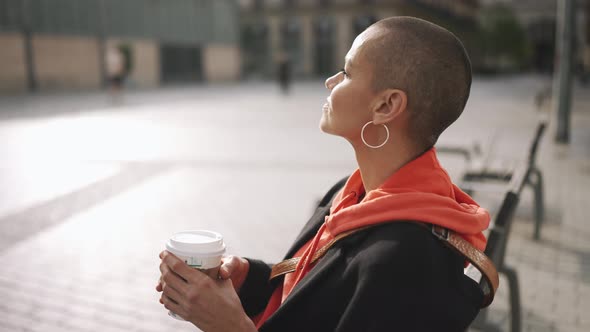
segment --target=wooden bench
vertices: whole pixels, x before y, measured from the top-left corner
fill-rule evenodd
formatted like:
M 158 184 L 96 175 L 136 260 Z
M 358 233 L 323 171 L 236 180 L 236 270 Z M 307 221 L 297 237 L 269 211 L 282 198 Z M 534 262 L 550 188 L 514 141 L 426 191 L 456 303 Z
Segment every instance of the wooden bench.
M 458 184 L 460 188 L 469 194 L 476 192 L 506 192 L 506 184 L 510 183 L 514 175 L 515 169 L 522 166 L 522 162 L 514 161 L 500 168 L 494 168 L 490 166 L 492 158 L 491 155 L 491 147 L 483 151 L 480 149 L 473 150 L 465 147 L 447 146 L 437 146 L 437 151 L 442 154 L 458 154 L 464 157 L 467 164 L 467 168 Z M 525 162 L 526 168 L 524 183 L 533 189 L 534 197 L 534 204 L 533 213 L 535 224 L 533 238 L 537 241 L 540 237 L 541 226 L 544 219 L 544 194 L 542 173 L 536 164 L 537 153 L 540 142 L 546 127 L 546 123 L 542 120 L 537 127 L 528 152 L 528 156 Z

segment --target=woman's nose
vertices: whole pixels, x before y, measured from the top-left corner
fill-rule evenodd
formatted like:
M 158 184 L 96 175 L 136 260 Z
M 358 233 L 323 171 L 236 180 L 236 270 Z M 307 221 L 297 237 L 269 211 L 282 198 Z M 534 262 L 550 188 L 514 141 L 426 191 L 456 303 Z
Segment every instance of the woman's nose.
M 340 73 L 336 73 L 336 74 L 326 79 L 325 83 L 325 87 L 329 90 L 332 90 L 338 82 L 338 78 Z

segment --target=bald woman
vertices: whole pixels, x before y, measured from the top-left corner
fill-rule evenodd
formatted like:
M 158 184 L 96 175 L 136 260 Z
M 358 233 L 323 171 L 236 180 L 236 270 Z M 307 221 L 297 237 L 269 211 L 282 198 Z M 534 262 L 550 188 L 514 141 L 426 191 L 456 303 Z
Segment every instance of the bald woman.
M 291 270 L 277 275 L 269 264 L 258 260 L 226 256 L 217 280 L 190 268 L 167 251 L 161 253 L 161 280 L 155 288 L 162 293 L 160 303 L 204 331 L 464 331 L 479 312 L 483 294 L 477 283 L 464 275 L 464 258 L 447 247 L 423 225 L 436 225 L 451 230 L 480 250 L 485 248 L 486 240 L 482 233 L 487 228 L 490 218 L 488 213 L 452 183 L 447 173 L 438 162 L 434 146 L 440 134 L 460 116 L 468 99 L 471 83 L 471 65 L 463 45 L 451 32 L 426 21 L 409 17 L 393 17 L 375 23 L 357 37 L 345 57 L 345 67 L 325 82 L 329 95 L 320 120 L 320 127 L 323 132 L 344 138 L 352 145 L 358 165 L 357 170 L 330 189 L 285 256 L 293 262 Z

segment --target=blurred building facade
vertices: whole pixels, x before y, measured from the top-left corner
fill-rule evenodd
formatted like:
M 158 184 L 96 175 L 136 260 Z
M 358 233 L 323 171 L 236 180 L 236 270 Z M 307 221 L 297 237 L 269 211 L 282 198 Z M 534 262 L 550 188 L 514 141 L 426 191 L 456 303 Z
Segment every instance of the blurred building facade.
M 261 77 L 271 77 L 275 71 L 277 59 L 286 54 L 290 62 L 294 77 L 325 77 L 332 74 L 343 66 L 344 58 L 355 37 L 367 27 L 382 18 L 398 15 L 409 15 L 423 18 L 441 24 L 463 37 L 475 29 L 478 1 L 466 0 L 284 0 L 240 0 L 240 30 L 242 57 L 242 74 L 245 79 Z M 474 38 L 461 38 L 465 41 Z
M 410 15 L 422 17 L 446 25 L 461 27 L 466 31 L 476 23 L 477 1 L 473 0 L 253 0 L 57 0 L 0 0 L 0 92 L 9 93 L 31 91 L 97 89 L 107 82 L 106 54 L 114 48 L 124 51 L 126 66 L 129 71 L 128 84 L 139 87 L 153 87 L 163 83 L 234 80 L 256 77 L 273 77 L 275 69 L 275 62 L 280 54 L 287 54 L 295 77 L 324 77 L 341 68 L 343 59 L 355 36 L 378 19 L 395 15 Z
M 556 39 L 556 15 L 558 0 L 480 0 L 481 6 L 489 6 L 499 4 L 503 4 L 512 9 L 518 20 L 525 30 L 529 41 L 531 45 L 531 64 L 534 69 L 545 72 L 552 71 L 554 66 L 554 55 Z M 590 0 L 575 0 L 576 8 L 576 19 L 574 61 L 576 68 L 590 72 Z
M 382 18 L 398 15 L 410 15 L 430 20 L 451 30 L 463 41 L 471 56 L 473 67 L 477 70 L 485 57 L 481 44 L 480 13 L 484 7 L 500 2 L 510 6 L 525 29 L 532 48 L 532 63 L 534 68 L 547 71 L 553 69 L 556 0 L 262 0 L 0 0 L 0 92 L 9 93 L 31 91 L 98 89 L 107 81 L 106 54 L 114 48 L 123 51 L 129 72 L 128 84 L 138 87 L 152 87 L 167 83 L 231 81 L 275 77 L 278 58 L 288 58 L 293 76 L 297 78 L 325 77 L 342 68 L 345 55 L 355 37 L 368 26 Z M 590 71 L 590 0 L 579 0 L 576 61 Z
M 236 80 L 240 74 L 240 56 L 237 20 L 238 11 L 235 0 L 83 0 L 0 0 L 0 92 L 23 92 L 29 90 L 97 89 L 106 81 L 105 54 L 109 48 L 121 49 L 126 57 L 130 84 L 140 87 L 151 87 L 170 82 Z

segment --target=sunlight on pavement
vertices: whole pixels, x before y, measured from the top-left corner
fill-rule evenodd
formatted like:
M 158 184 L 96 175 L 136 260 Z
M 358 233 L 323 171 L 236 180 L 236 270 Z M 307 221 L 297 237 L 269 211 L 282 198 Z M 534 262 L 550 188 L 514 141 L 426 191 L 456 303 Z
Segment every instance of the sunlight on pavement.
M 28 207 L 32 204 L 54 198 L 113 175 L 117 173 L 120 168 L 116 165 L 91 163 L 82 163 L 64 162 L 60 160 L 33 160 L 15 163 L 5 164 L 0 167 L 0 181 L 3 185 L 0 188 L 0 210 L 0 216 Z

